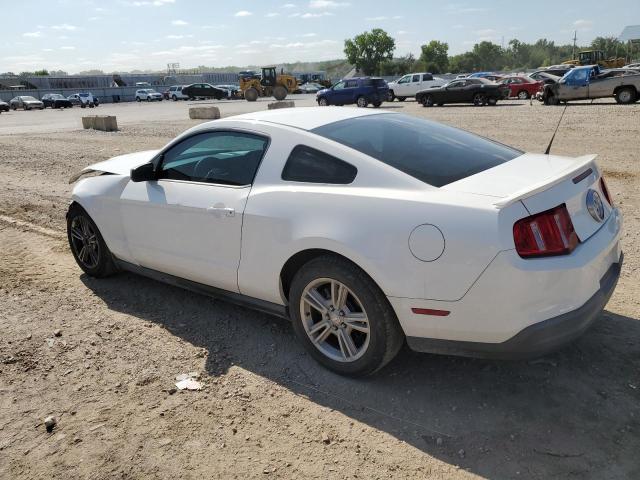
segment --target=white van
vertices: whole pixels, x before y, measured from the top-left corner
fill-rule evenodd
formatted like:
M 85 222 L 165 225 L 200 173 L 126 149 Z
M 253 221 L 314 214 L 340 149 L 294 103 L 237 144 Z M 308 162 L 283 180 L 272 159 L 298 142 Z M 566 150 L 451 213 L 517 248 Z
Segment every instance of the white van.
M 183 100 L 187 100 L 188 96 L 182 93 L 183 86 L 181 85 L 174 85 L 169 88 L 168 94 L 168 98 L 172 99 L 174 101 Z
M 424 72 L 420 73 L 414 73 L 408 74 L 395 81 L 388 84 L 389 88 L 388 101 L 393 101 L 396 97 L 399 101 L 403 101 L 409 97 L 415 97 L 417 92 L 431 87 L 440 86 L 445 84 L 446 80 L 433 76 L 431 73 Z

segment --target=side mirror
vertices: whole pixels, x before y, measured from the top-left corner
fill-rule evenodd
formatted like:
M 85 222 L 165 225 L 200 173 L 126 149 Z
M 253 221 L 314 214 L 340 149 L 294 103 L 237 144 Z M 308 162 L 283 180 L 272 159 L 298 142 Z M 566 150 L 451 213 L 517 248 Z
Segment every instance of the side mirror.
M 136 182 L 151 181 L 156 179 L 155 168 L 154 163 L 146 163 L 130 171 L 130 178 L 132 182 Z

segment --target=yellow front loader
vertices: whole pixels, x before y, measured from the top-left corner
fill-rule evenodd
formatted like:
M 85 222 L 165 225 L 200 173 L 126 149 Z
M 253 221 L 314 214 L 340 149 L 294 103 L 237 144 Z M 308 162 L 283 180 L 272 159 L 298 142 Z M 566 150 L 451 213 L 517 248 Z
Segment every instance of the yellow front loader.
M 292 93 L 298 89 L 298 82 L 294 76 L 282 73 L 276 75 L 276 67 L 262 67 L 262 77 L 252 72 L 240 72 L 239 79 L 240 90 L 246 100 L 251 102 L 256 101 L 258 97 L 268 97 L 272 96 L 279 100 L 285 99 L 288 93 Z

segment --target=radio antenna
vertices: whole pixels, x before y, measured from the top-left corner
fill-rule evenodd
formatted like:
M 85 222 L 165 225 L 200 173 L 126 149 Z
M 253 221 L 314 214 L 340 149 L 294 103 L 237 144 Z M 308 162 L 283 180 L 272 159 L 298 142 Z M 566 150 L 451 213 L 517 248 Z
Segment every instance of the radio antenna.
M 556 134 L 561 123 L 566 110 L 568 106 L 568 103 L 566 103 L 559 120 L 555 130 L 546 149 L 544 153 L 548 155 L 550 152 L 550 150 Z

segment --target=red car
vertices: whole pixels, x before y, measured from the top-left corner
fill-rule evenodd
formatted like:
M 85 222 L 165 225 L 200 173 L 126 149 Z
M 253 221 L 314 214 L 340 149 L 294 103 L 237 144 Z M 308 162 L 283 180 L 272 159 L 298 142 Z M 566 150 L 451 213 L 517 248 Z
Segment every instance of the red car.
M 536 94 L 542 87 L 543 83 L 524 76 L 509 76 L 497 82 L 509 87 L 510 92 L 509 97 L 516 97 L 522 100 L 528 99 Z

